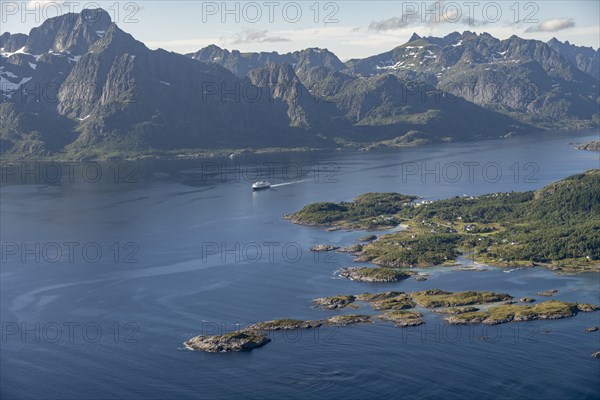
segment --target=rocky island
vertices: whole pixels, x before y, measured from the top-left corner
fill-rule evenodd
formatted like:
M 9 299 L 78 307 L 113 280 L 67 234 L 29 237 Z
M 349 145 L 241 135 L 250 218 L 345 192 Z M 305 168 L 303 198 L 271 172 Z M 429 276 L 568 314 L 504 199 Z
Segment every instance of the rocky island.
M 310 251 L 313 252 L 328 252 L 333 251 L 339 249 L 339 246 L 324 244 L 320 244 L 322 245 L 315 245 L 310 248 Z
M 348 267 L 340 270 L 339 275 L 354 281 L 369 282 L 396 282 L 407 278 L 411 276 L 411 273 L 400 269 L 390 268 L 386 268 L 354 267 Z
M 405 311 L 390 311 L 377 316 L 381 320 L 392 322 L 396 326 L 401 327 L 416 326 L 424 324 L 424 321 L 422 320 L 423 314 L 419 312 Z
M 252 331 L 238 331 L 222 335 L 206 336 L 197 336 L 184 342 L 184 346 L 191 350 L 198 350 L 208 352 L 224 352 L 243 351 L 261 347 L 271 341 L 264 333 Z
M 594 151 L 600 151 L 600 141 L 593 141 L 582 144 L 573 146 L 579 150 Z
M 598 310 L 597 306 L 584 303 L 572 303 L 553 300 L 538 303 L 534 305 L 514 304 L 510 295 L 491 292 L 464 291 L 460 292 L 450 292 L 437 289 L 430 289 L 409 293 L 391 291 L 379 293 L 366 293 L 354 295 L 338 295 L 313 299 L 313 304 L 328 310 L 336 311 L 347 307 L 360 308 L 355 303 L 368 303 L 373 310 L 383 312 L 377 315 L 355 314 L 336 315 L 326 319 L 314 320 L 282 319 L 253 323 L 240 330 L 220 335 L 200 335 L 183 342 L 186 349 L 210 352 L 226 352 L 245 351 L 264 346 L 271 341 L 269 335 L 277 331 L 315 329 L 325 326 L 344 326 L 356 324 L 373 323 L 375 319 L 401 327 L 417 326 L 425 323 L 423 311 L 411 310 L 419 306 L 433 313 L 449 315 L 443 318 L 450 325 L 485 324 L 492 325 L 516 321 L 529 321 L 539 319 L 555 319 L 572 317 L 581 312 L 590 312 Z M 594 331 L 593 326 L 588 332 Z
M 396 193 L 367 193 L 359 196 L 350 202 L 335 203 L 325 202 L 310 204 L 299 211 L 285 216 L 285 218 L 297 224 L 312 226 L 338 227 L 346 229 L 357 229 L 376 230 L 385 229 L 396 226 L 398 223 L 392 216 L 406 207 L 418 197 L 403 195 Z
M 484 311 L 478 311 L 462 313 L 444 318 L 447 322 L 454 325 L 473 324 L 483 323 L 484 324 L 493 325 L 515 321 L 528 321 L 540 319 L 558 319 L 571 317 L 575 315 L 579 312 L 589 312 L 597 310 L 598 307 L 588 304 L 560 302 L 562 301 L 551 300 L 533 305 L 520 305 L 508 304 L 491 307 Z
M 308 321 L 292 319 L 284 319 L 261 322 L 250 325 L 243 329 L 220 335 L 202 335 L 191 338 L 183 343 L 185 347 L 190 350 L 197 350 L 207 352 L 234 352 L 250 350 L 264 346 L 272 340 L 267 335 L 274 331 L 301 330 L 308 329 L 315 329 L 324 325 L 337 326 L 345 326 L 354 324 L 367 323 L 371 322 L 371 317 L 368 315 L 348 314 L 350 315 L 338 315 L 325 320 Z
M 323 308 L 327 310 L 333 310 L 343 308 L 353 303 L 356 299 L 356 297 L 352 295 L 338 295 L 334 296 L 326 297 L 322 298 L 318 298 L 312 301 L 314 304 Z
M 431 289 L 412 293 L 411 296 L 419 306 L 427 308 L 452 307 L 491 303 L 512 300 L 511 296 L 507 294 L 501 294 L 490 292 L 483 292 L 469 291 L 452 293 L 438 289 Z

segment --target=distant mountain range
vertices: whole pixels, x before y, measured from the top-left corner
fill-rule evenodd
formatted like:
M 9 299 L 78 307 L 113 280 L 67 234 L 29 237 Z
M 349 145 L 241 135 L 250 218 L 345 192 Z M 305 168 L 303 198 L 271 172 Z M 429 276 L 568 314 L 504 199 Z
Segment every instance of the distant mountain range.
M 598 127 L 599 115 L 598 51 L 553 40 L 547 43 L 515 37 L 500 41 L 488 34 L 454 33 L 442 38 L 413 36 L 408 42 L 385 53 L 343 63 L 332 51 L 314 48 L 290 53 L 242 53 L 210 46 L 188 55 L 150 49 L 119 28 L 103 10 L 85 10 L 79 14 L 67 14 L 47 20 L 27 35 L 3 33 L 0 37 L 0 119 L 0 147 L 3 158 L 96 158 L 168 154 L 210 149 L 310 147 L 314 148 L 396 146 L 440 141 L 471 140 L 525 133 L 542 129 Z

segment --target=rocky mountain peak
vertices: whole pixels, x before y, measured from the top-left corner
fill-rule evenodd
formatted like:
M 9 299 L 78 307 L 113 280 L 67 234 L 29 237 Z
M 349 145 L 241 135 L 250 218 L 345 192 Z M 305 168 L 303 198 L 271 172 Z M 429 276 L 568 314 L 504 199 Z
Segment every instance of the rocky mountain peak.
M 24 47 L 27 41 L 28 37 L 27 35 L 19 33 L 11 34 L 7 32 L 0 37 L 0 48 L 4 49 L 3 51 L 7 53 L 13 53 L 20 49 Z
M 59 16 L 47 19 L 39 27 L 31 29 L 26 45 L 26 52 L 33 54 L 41 54 L 49 51 L 56 52 L 68 52 L 75 55 L 80 55 L 86 53 L 91 45 L 102 38 L 112 23 L 110 15 L 102 9 L 85 9 L 80 13 L 69 13 Z
M 408 43 L 421 39 L 421 35 L 420 37 L 415 31 L 415 34 L 414 32 L 408 41 Z

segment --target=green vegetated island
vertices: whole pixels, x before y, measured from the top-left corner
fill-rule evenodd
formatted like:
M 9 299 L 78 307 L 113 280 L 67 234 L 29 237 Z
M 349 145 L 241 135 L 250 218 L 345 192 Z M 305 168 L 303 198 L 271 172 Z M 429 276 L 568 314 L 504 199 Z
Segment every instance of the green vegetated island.
M 380 236 L 370 235 L 360 238 L 358 243 L 343 249 L 333 246 L 313 246 L 312 251 L 341 251 L 353 253 L 358 261 L 371 261 L 375 267 L 351 267 L 340 270 L 340 276 L 354 280 L 372 282 L 395 282 L 416 274 L 411 268 L 454 264 L 457 256 L 471 251 L 476 260 L 490 265 L 507 266 L 547 266 L 553 269 L 572 272 L 598 271 L 600 255 L 600 170 L 591 170 L 549 185 L 540 190 L 520 193 L 499 193 L 473 197 L 461 197 L 431 202 L 416 203 L 417 197 L 393 193 L 370 193 L 359 196 L 352 202 L 311 204 L 285 218 L 299 224 L 345 229 L 380 230 L 404 224 L 405 230 Z M 272 331 L 305 329 L 377 322 L 390 323 L 400 328 L 424 324 L 424 311 L 445 315 L 444 322 L 454 325 L 481 324 L 492 325 L 520 321 L 545 320 L 571 317 L 580 312 L 598 311 L 597 305 L 553 300 L 537 302 L 536 297 L 526 297 L 516 300 L 510 294 L 481 291 L 449 292 L 437 288 L 409 293 L 394 291 L 333 296 L 314 299 L 312 305 L 324 310 L 339 311 L 347 308 L 357 309 L 366 304 L 378 314 L 345 314 L 317 320 L 280 319 L 252 324 L 242 329 L 221 335 L 197 336 L 183 343 L 188 349 L 215 352 L 241 351 L 263 346 L 271 341 L 269 335 Z M 556 289 L 535 293 L 539 297 L 554 296 Z M 599 327 L 589 327 L 588 332 L 597 332 Z M 600 351 L 592 356 L 600 357 Z
M 600 170 L 591 170 L 549 185 L 537 191 L 488 194 L 476 197 L 460 197 L 430 202 L 416 202 L 416 197 L 392 193 L 370 193 L 361 195 L 351 202 L 333 203 L 321 202 L 308 205 L 299 211 L 285 217 L 293 222 L 308 225 L 373 230 L 392 228 L 400 224 L 406 228 L 401 231 L 384 235 L 368 243 L 356 244 L 344 250 L 354 254 L 357 261 L 372 262 L 380 268 L 347 268 L 340 273 L 352 279 L 393 281 L 411 275 L 410 268 L 454 264 L 459 255 L 468 254 L 476 261 L 494 266 L 544 266 L 565 272 L 600 271 Z

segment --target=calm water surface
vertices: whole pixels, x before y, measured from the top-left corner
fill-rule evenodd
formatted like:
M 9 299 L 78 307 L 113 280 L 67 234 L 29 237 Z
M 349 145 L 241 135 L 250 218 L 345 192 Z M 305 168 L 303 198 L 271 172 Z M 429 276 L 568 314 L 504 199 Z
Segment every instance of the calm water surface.
M 3 247 L 0 280 L 2 335 L 1 398 L 162 398 L 273 398 L 386 398 L 537 399 L 598 398 L 600 391 L 600 362 L 589 355 L 600 349 L 600 334 L 583 332 L 586 327 L 599 324 L 599 313 L 586 313 L 564 320 L 456 328 L 444 325 L 440 315 L 428 314 L 422 327 L 401 329 L 383 323 L 277 334 L 267 346 L 246 353 L 208 354 L 183 350 L 181 342 L 200 333 L 222 333 L 251 322 L 287 317 L 311 319 L 325 318 L 336 313 L 310 308 L 310 299 L 334 294 L 436 288 L 451 290 L 493 290 L 525 297 L 547 289 L 558 289 L 557 299 L 599 303 L 599 274 L 560 276 L 540 268 L 507 273 L 493 267 L 483 272 L 466 272 L 451 268 L 435 268 L 426 282 L 410 280 L 392 284 L 365 284 L 336 278 L 335 271 L 352 263 L 346 254 L 310 254 L 307 248 L 316 243 L 351 244 L 365 232 L 333 232 L 293 225 L 281 217 L 313 201 L 343 201 L 369 191 L 393 191 L 420 196 L 427 200 L 492 192 L 532 190 L 575 173 L 599 167 L 598 153 L 573 150 L 568 143 L 597 139 L 594 135 L 554 136 L 442 145 L 373 153 L 342 153 L 244 158 L 211 164 L 194 161 L 136 163 L 134 172 L 118 170 L 119 184 L 112 179 L 115 165 L 103 165 L 104 179 L 61 179 L 55 183 L 10 180 L 1 187 L 1 236 Z M 278 187 L 254 194 L 248 189 L 259 170 Z M 373 313 L 367 305 L 358 312 Z

